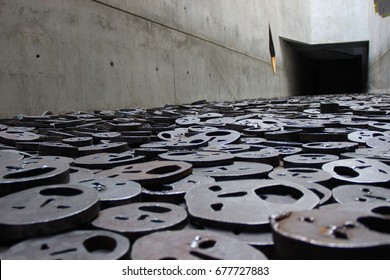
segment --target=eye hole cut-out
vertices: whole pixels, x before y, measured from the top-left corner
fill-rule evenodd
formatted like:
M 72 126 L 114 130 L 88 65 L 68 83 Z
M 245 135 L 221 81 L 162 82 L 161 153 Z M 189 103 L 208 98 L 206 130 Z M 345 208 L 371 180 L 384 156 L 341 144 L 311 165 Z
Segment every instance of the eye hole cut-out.
M 152 169 L 152 170 L 145 172 L 148 174 L 159 175 L 166 174 L 170 173 L 175 172 L 181 169 L 180 166 L 174 165 L 170 165 L 168 166 L 164 166 Z
M 6 174 L 6 175 L 2 177 L 5 179 L 16 179 L 32 177 L 44 175 L 54 171 L 55 169 L 56 168 L 47 167 L 43 167 L 41 168 L 37 168 L 28 170 L 24 170 L 13 173 Z
M 202 249 L 206 249 L 214 247 L 216 243 L 216 241 L 212 240 L 205 240 L 203 241 L 198 244 L 198 248 Z
M 223 207 L 223 204 L 221 203 L 215 203 L 217 204 L 213 204 L 209 206 L 215 211 L 221 211 Z
M 165 223 L 165 221 L 158 219 L 152 219 L 154 220 L 150 220 L 150 222 L 155 223 Z
M 158 259 L 160 260 L 179 260 L 177 258 L 173 257 L 164 257 L 162 258 Z
M 72 188 L 49 188 L 40 191 L 39 194 L 43 196 L 58 196 L 69 197 L 81 195 L 84 192 L 80 190 Z
M 40 250 L 48 250 L 49 248 L 48 244 L 45 243 L 41 245 Z
M 142 206 L 138 208 L 138 209 L 142 211 L 154 213 L 167 213 L 173 211 L 170 209 L 165 207 L 159 206 Z
M 380 218 L 376 217 L 361 217 L 356 220 L 371 230 L 382 233 L 386 234 L 390 234 L 390 220 Z
M 219 186 L 212 186 L 208 188 L 210 189 L 208 190 L 214 191 L 212 192 L 217 192 L 222 190 L 223 189 Z
M 352 168 L 344 166 L 337 166 L 335 167 L 334 168 L 334 172 L 340 176 L 348 178 L 354 178 L 359 176 L 359 173 L 352 169 Z
M 374 212 L 372 213 L 383 215 L 390 216 L 390 207 L 382 206 L 384 207 L 378 207 L 371 210 L 371 212 Z
M 130 217 L 121 216 L 118 216 L 114 217 L 115 219 L 120 220 L 128 220 L 129 218 Z
M 249 193 L 245 192 L 233 192 L 235 193 L 230 193 L 218 195 L 219 198 L 223 198 L 238 197 L 242 197 L 247 195 Z
M 255 190 L 256 195 L 263 200 L 265 200 L 268 202 L 280 204 L 292 204 L 294 203 L 301 198 L 302 198 L 303 194 L 302 192 L 296 189 L 289 187 L 281 185 L 274 185 L 276 186 L 272 186 L 261 188 L 259 188 Z
M 140 221 L 143 220 L 144 220 L 150 216 L 145 214 L 143 215 L 141 215 L 136 219 Z
M 88 252 L 91 253 L 110 253 L 114 251 L 117 246 L 117 241 L 114 239 L 110 237 L 106 236 L 95 236 L 88 239 L 83 242 L 83 245 Z

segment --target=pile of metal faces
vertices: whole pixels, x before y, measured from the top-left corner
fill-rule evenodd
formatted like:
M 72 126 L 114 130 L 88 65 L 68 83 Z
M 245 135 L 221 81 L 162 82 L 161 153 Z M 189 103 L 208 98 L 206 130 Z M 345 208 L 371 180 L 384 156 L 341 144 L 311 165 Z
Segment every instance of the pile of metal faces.
M 19 115 L 13 118 L 0 120 L 0 259 L 221 259 L 390 259 L 390 94 L 357 94 L 353 95 L 331 95 L 218 102 L 199 101 L 191 104 L 175 105 L 149 109 L 142 108 L 56 114 L 48 111 L 38 116 Z

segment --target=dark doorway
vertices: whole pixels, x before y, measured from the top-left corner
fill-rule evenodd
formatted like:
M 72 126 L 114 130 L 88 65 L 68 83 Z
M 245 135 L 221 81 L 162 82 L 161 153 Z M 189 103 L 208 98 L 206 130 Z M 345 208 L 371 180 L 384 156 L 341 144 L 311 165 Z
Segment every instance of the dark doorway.
M 368 42 L 358 42 L 334 44 L 310 45 L 283 39 L 294 49 L 295 55 L 299 56 L 297 68 L 299 83 L 299 94 L 303 95 L 316 94 L 358 93 L 366 92 L 367 88 L 367 77 L 368 69 L 367 65 L 368 57 Z

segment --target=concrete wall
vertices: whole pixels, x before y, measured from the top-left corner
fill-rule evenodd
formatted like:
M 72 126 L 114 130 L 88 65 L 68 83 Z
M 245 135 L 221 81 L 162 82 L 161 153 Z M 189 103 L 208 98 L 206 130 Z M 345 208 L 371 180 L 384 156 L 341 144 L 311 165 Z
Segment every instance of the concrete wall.
M 390 92 L 390 32 L 389 34 L 390 26 L 390 17 L 383 18 L 379 15 L 374 13 L 374 7 L 375 6 L 371 5 L 369 11 L 369 17 L 370 35 L 369 33 L 370 41 L 369 73 L 369 90 L 372 92 Z
M 103 0 L 99 1 L 83 0 L 0 0 L 0 64 L 0 91 L 1 95 L 0 116 L 4 117 L 19 114 L 38 114 L 44 111 L 63 112 L 74 110 L 110 109 L 138 107 L 149 107 L 190 102 L 201 99 L 216 100 L 230 100 L 262 97 L 287 96 L 294 92 L 296 81 L 294 77 L 294 61 L 287 49 L 281 47 L 277 36 L 291 32 L 292 37 L 301 35 L 300 28 L 306 24 L 300 20 L 296 29 L 292 24 L 296 9 L 301 1 L 231 0 L 196 1 L 188 0 Z M 268 23 L 271 23 L 278 60 L 277 75 L 272 74 L 268 46 Z

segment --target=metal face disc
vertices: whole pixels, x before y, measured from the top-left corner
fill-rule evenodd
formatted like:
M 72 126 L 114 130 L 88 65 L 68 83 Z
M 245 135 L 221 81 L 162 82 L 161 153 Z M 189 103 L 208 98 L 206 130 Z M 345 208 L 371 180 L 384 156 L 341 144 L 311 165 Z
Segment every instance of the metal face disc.
M 76 184 L 81 181 L 94 179 L 93 178 L 95 177 L 94 173 L 90 170 L 85 168 L 73 167 L 72 165 L 69 170 L 70 177 L 69 178 L 69 183 Z
M 143 185 L 153 185 L 169 183 L 177 181 L 191 174 L 192 172 L 192 165 L 188 163 L 184 162 L 174 161 L 150 161 L 152 162 L 141 163 L 130 165 L 117 167 L 109 170 L 103 171 L 98 173 L 97 176 L 102 177 L 114 178 L 124 180 L 128 180 L 135 181 Z
M 330 162 L 335 161 L 339 159 L 339 157 L 335 155 L 323 154 L 312 154 L 306 153 L 308 154 L 304 154 L 294 155 L 288 156 L 283 159 L 284 165 L 285 168 L 296 167 L 319 168 L 321 168 L 323 164 Z
M 6 144 L 13 145 L 14 147 L 17 142 L 32 142 L 37 140 L 41 137 L 40 136 L 34 133 L 26 131 L 12 130 L 8 129 L 10 130 L 6 130 L 0 131 L 0 142 Z
M 160 185 L 153 185 L 144 187 L 142 196 L 144 200 L 157 201 L 173 203 L 177 204 L 184 203 L 184 197 L 187 192 L 193 188 L 197 186 L 205 184 L 214 183 L 215 181 L 212 177 L 197 175 L 192 174 L 185 178 L 173 183 Z
M 123 142 L 118 142 L 114 143 L 106 143 L 88 146 L 86 146 L 78 148 L 78 152 L 79 156 L 83 156 L 100 153 L 122 153 L 127 151 L 128 149 L 127 143 Z
M 377 137 L 373 137 L 366 140 L 366 143 L 369 147 L 378 149 L 386 151 L 386 150 L 389 151 L 390 149 L 390 136 L 379 136 Z
M 339 210 L 320 209 L 320 210 L 303 211 L 293 212 L 271 218 L 271 223 L 275 245 L 275 249 L 277 257 L 283 259 L 388 259 L 388 251 L 390 247 L 390 219 L 378 214 L 367 211 Z
M 170 152 L 158 155 L 162 160 L 184 161 L 190 163 L 195 167 L 206 167 L 220 165 L 229 164 L 233 162 L 234 156 L 228 153 L 222 152 L 200 151 L 186 151 L 180 152 Z
M 387 183 L 390 179 L 390 167 L 387 165 L 377 160 L 364 158 L 356 158 L 354 159 L 350 159 L 340 160 L 328 163 L 323 165 L 323 170 L 327 172 L 337 179 L 342 181 L 354 183 L 366 184 Z
M 85 225 L 98 215 L 99 207 L 99 195 L 96 190 L 76 185 L 52 185 L 33 188 L 9 195 L 0 199 L 0 211 L 2 214 L 0 217 L 0 239 L 4 241 L 15 241 L 32 237 L 53 234 L 76 228 L 80 226 Z
M 187 215 L 186 211 L 181 207 L 173 204 L 151 202 L 149 203 L 146 202 L 142 203 L 135 203 L 111 208 L 101 211 L 96 219 L 92 223 L 93 226 L 99 228 L 117 232 L 122 234 L 131 239 L 136 239 L 144 235 L 159 231 L 174 229 L 179 229 L 184 227 L 186 223 Z
M 348 152 L 352 152 L 356 149 L 358 145 L 357 143 L 347 142 L 312 142 L 314 143 L 309 143 L 302 146 L 305 152 L 310 153 L 320 153 L 329 154 L 340 155 L 341 153 Z
M 280 162 L 279 157 L 279 152 L 273 148 L 267 148 L 257 151 L 251 151 L 238 153 L 234 154 L 236 160 L 241 161 L 262 163 L 271 165 L 275 167 L 279 166 Z
M 201 230 L 183 230 L 181 231 L 172 231 L 155 233 L 141 238 L 135 242 L 132 249 L 131 258 L 135 260 L 225 260 L 229 259 L 234 260 L 265 260 L 266 258 L 261 252 L 250 246 L 236 239 L 220 234 L 213 232 Z
M 203 134 L 204 136 L 209 138 L 209 145 L 212 146 L 217 146 L 222 145 L 231 144 L 235 143 L 240 139 L 241 135 L 239 132 L 232 130 L 226 130 L 220 129 L 216 131 L 207 132 Z
M 213 178 L 218 181 L 229 180 L 241 179 L 246 178 L 257 178 L 262 177 L 269 173 L 273 168 L 271 165 L 259 163 L 249 162 L 235 162 L 231 165 L 220 166 L 212 167 L 198 168 L 194 168 L 193 173 L 199 175 L 209 176 Z
M 13 246 L 2 255 L 2 259 L 17 260 L 115 260 L 127 257 L 130 249 L 130 243 L 128 239 L 118 234 L 108 231 L 93 230 L 89 231 L 74 231 L 49 237 L 44 237 L 26 240 Z
M 332 177 L 330 174 L 320 169 L 310 168 L 279 168 L 274 170 L 267 175 L 272 179 L 279 180 L 290 182 L 299 183 L 319 183 L 329 181 Z
M 346 203 L 358 201 L 359 202 L 369 202 L 367 203 L 375 202 L 390 202 L 390 189 L 388 189 L 367 185 L 344 185 L 336 188 L 332 190 L 334 199 L 339 203 Z
M 23 160 L 26 162 L 29 162 L 39 160 L 52 161 L 61 163 L 70 165 L 73 164 L 74 160 L 73 158 L 60 156 L 32 156 L 34 157 L 30 157 Z
M 79 182 L 76 184 L 92 188 L 98 191 L 100 196 L 100 204 L 102 209 L 117 206 L 128 204 L 133 202 L 137 202 L 140 200 L 141 192 L 141 188 L 140 184 L 132 181 L 128 181 L 120 180 L 109 178 L 94 178 L 96 179 L 84 180 Z
M 54 161 L 40 160 L 31 160 L 23 161 L 0 161 L 0 196 L 2 196 L 33 187 L 43 185 L 67 183 L 69 182 L 69 165 Z
M 137 156 L 131 152 L 125 152 L 120 154 L 114 153 L 104 153 L 89 155 L 75 159 L 74 165 L 80 167 L 94 169 L 107 169 L 112 168 L 117 166 L 126 165 L 137 163 L 142 161 L 146 158 L 143 156 Z
M 382 136 L 389 136 L 385 134 L 385 133 L 377 131 L 365 130 L 362 130 L 358 131 L 352 132 L 348 134 L 348 139 L 351 141 L 358 143 L 366 143 L 366 140 L 373 137 Z
M 307 189 L 296 184 L 276 181 L 274 180 L 242 180 L 238 181 L 219 182 L 212 184 L 204 185 L 191 189 L 185 196 L 186 203 L 191 222 L 197 225 L 227 229 L 238 230 L 254 230 L 264 228 L 269 222 L 269 216 L 282 211 L 311 209 L 319 204 L 319 199 L 314 193 Z
M 251 146 L 247 144 L 223 144 L 225 145 L 209 146 L 201 149 L 205 151 L 219 152 L 234 153 L 238 153 L 247 151 L 251 149 Z
M 78 148 L 71 145 L 59 142 L 45 142 L 39 144 L 38 153 L 41 156 L 66 156 L 74 158 L 78 156 Z
M 25 156 L 21 153 L 15 150 L 0 150 L 0 161 L 10 161 L 21 160 L 25 158 Z

